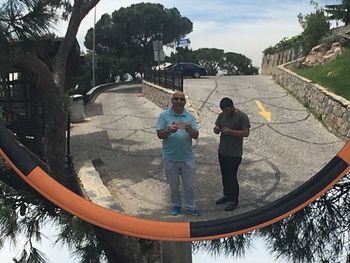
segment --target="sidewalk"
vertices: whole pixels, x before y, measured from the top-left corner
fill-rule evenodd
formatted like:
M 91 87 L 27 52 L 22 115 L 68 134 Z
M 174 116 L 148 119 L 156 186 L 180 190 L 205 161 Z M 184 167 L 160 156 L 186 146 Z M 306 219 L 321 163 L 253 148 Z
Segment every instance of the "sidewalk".
M 200 217 L 194 217 L 186 215 L 181 215 L 174 217 L 170 215 L 170 193 L 162 170 L 161 141 L 157 138 L 155 128 L 158 115 L 162 110 L 151 102 L 142 97 L 140 88 L 136 86 L 121 86 L 104 92 L 98 96 L 94 103 L 86 105 L 85 110 L 86 118 L 85 122 L 73 124 L 71 132 L 71 149 L 75 169 L 88 196 L 94 202 L 122 213 L 155 220 L 187 221 L 211 219 L 228 216 L 228 212 L 223 211 L 224 206 L 215 206 L 215 201 L 222 193 L 219 169 L 216 158 L 218 138 L 209 136 L 205 131 L 200 131 L 200 139 L 194 143 L 194 149 L 197 159 L 197 204 L 202 213 Z M 230 214 L 240 213 L 258 206 L 246 200 L 240 208 Z
M 289 140 L 260 123 L 261 116 L 250 106 L 254 101 L 247 101 L 247 108 L 243 110 L 248 112 L 253 124 L 251 135 L 246 141 L 245 151 L 239 174 L 240 188 L 240 205 L 238 209 L 228 212 L 223 211 L 224 205 L 216 205 L 215 200 L 222 196 L 221 177 L 217 160 L 217 149 L 219 137 L 212 132 L 212 126 L 217 115 L 216 109 L 206 98 L 205 92 L 212 93 L 213 87 L 206 87 L 204 82 L 211 83 L 204 79 L 196 83 L 200 87 L 193 86 L 191 92 L 199 91 L 199 95 L 192 94 L 202 106 L 201 117 L 202 121 L 199 125 L 200 137 L 194 143 L 197 167 L 196 183 L 197 189 L 197 205 L 203 214 L 199 217 L 180 215 L 175 217 L 170 215 L 170 193 L 162 169 L 161 142 L 156 135 L 156 121 L 162 109 L 142 96 L 140 86 L 136 85 L 121 86 L 102 92 L 95 101 L 85 106 L 86 121 L 72 125 L 71 136 L 71 149 L 75 168 L 87 195 L 93 202 L 125 214 L 155 220 L 178 221 L 202 221 L 227 217 L 245 212 L 265 205 L 285 195 L 310 178 L 314 173 L 306 173 L 312 163 L 316 166 L 311 168 L 317 172 L 326 159 L 328 161 L 334 149 L 340 148 L 341 140 L 333 143 L 334 137 L 323 131 L 315 129 L 321 140 L 327 141 L 320 144 L 307 144 L 303 141 L 294 142 L 297 147 L 308 145 L 308 148 L 295 148 L 303 159 L 291 160 L 285 158 L 291 154 Z M 296 115 L 282 115 L 278 118 L 298 118 L 306 113 L 302 109 L 294 111 Z M 310 149 L 323 153 L 323 157 L 307 154 Z M 264 153 L 275 155 L 273 150 L 280 154 L 267 159 Z M 242 92 L 253 92 L 256 97 L 256 91 L 245 88 Z M 220 92 L 213 94 L 221 97 Z M 300 137 L 305 133 L 301 129 Z M 246 104 L 239 104 L 240 109 Z M 273 149 L 266 147 L 272 144 Z M 205 103 L 210 107 L 202 107 Z M 277 136 L 281 141 L 273 139 Z M 266 96 L 266 90 L 261 93 Z M 214 102 L 220 99 L 215 97 Z M 328 148 L 328 153 L 323 150 Z

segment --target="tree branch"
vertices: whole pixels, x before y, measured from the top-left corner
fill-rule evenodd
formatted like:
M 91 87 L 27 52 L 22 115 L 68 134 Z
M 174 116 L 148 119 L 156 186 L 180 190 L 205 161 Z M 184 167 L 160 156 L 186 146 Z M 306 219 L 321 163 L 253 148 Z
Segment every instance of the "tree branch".
M 64 65 L 72 46 L 74 43 L 81 22 L 84 18 L 89 12 L 100 0 L 75 0 L 72 9 L 72 13 L 70 17 L 65 37 L 62 42 L 58 51 L 55 57 L 55 63 L 59 64 L 63 63 Z

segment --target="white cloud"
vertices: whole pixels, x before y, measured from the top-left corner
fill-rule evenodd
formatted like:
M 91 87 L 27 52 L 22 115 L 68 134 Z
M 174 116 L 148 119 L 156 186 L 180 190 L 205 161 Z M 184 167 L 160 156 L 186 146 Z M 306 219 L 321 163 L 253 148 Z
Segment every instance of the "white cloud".
M 191 45 L 192 49 L 196 49 L 204 47 L 208 47 L 224 49 L 225 52 L 234 52 L 243 54 L 252 59 L 254 66 L 260 67 L 262 58 L 262 51 L 266 48 L 277 43 L 284 37 L 290 37 L 300 33 L 301 29 L 295 21 L 281 20 L 261 21 L 253 21 L 249 23 L 236 24 L 238 23 L 225 24 L 212 22 L 195 22 L 193 31 L 189 36 L 192 43 Z
M 295 0 L 279 1 L 275 0 L 265 1 L 261 0 L 247 1 L 239 0 L 235 1 L 225 0 L 208 1 L 202 0 L 161 0 L 159 1 L 149 1 L 161 3 L 167 8 L 176 7 L 182 15 L 188 17 L 194 24 L 193 32 L 188 37 L 192 40 L 191 48 L 195 49 L 207 47 L 212 47 L 224 49 L 226 53 L 230 51 L 243 54 L 252 59 L 254 65 L 260 67 L 262 56 L 262 51 L 266 48 L 275 44 L 285 37 L 291 37 L 301 32 L 296 16 L 300 13 L 307 14 L 313 9 L 309 4 L 309 0 Z M 107 0 L 101 0 L 96 9 L 96 15 L 97 21 L 105 12 L 110 14 L 121 7 L 126 7 L 142 1 L 137 1 L 123 0 L 119 1 Z M 85 35 L 88 29 L 93 27 L 94 15 L 94 10 L 91 10 L 82 22 L 78 32 L 77 37 L 82 49 L 84 48 L 83 43 Z M 67 24 L 62 24 L 58 27 L 63 35 Z M 321 1 L 320 4 L 326 4 Z

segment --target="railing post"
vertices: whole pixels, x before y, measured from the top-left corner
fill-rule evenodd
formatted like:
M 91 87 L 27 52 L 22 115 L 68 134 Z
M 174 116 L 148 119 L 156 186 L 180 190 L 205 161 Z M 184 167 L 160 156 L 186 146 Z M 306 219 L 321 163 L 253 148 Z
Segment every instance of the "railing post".
M 158 68 L 158 85 L 161 86 L 161 79 L 160 75 L 160 71 Z
M 181 71 L 181 92 L 183 92 L 183 75 Z
M 176 89 L 175 88 L 175 72 L 172 72 L 172 90 Z
M 71 130 L 70 109 L 68 109 L 67 124 L 67 131 L 66 135 L 67 133 L 66 143 L 67 165 L 69 169 L 72 168 L 71 165 L 70 147 L 70 130 Z
M 150 71 L 145 71 L 144 78 L 146 80 L 163 87 L 166 88 L 174 90 L 176 89 L 180 91 L 183 91 L 183 76 L 181 72 L 177 71 L 169 70 L 170 71 L 164 70 L 148 70 Z

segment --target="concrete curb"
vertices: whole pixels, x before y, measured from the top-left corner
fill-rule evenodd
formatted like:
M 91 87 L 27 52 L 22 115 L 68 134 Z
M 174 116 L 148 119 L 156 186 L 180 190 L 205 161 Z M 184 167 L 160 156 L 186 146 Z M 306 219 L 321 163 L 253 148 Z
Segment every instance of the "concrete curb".
M 84 96 L 84 104 L 87 104 L 95 99 L 99 94 L 100 93 L 110 88 L 112 88 L 123 85 L 134 84 L 140 84 L 141 86 L 141 82 L 120 82 L 116 83 L 112 82 L 111 83 L 107 83 L 99 85 L 89 90 Z
M 97 172 L 88 155 L 87 152 L 80 152 L 79 154 L 74 156 L 74 168 L 78 177 L 79 183 L 81 187 L 83 193 L 85 197 L 94 203 L 109 209 L 114 210 L 122 210 L 116 203 L 112 197 L 111 193 L 109 191 L 103 183 L 98 172 Z
M 85 198 L 88 199 L 94 203 L 99 205 L 108 209 L 121 211 L 122 209 L 115 201 L 112 197 L 111 193 L 104 184 L 101 178 L 99 172 L 95 168 L 87 152 L 79 152 L 73 154 L 73 166 L 78 178 L 79 185 Z M 90 103 L 102 92 L 110 88 L 114 88 L 120 86 L 133 84 L 133 85 L 142 83 L 130 82 L 126 83 L 123 82 L 119 83 L 109 83 L 97 86 L 92 89 L 88 91 L 84 97 L 84 103 L 86 104 Z

